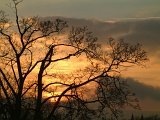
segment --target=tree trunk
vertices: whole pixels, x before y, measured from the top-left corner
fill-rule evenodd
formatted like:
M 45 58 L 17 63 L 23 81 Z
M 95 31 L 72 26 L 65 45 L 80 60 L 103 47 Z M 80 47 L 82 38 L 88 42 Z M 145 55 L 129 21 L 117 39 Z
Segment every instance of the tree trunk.
M 14 107 L 13 110 L 12 119 L 15 120 L 21 120 L 21 96 L 17 95 L 15 105 L 12 107 Z
M 34 118 L 34 120 L 42 120 L 43 115 L 41 114 L 43 114 L 41 110 L 42 94 L 42 76 L 43 72 L 39 72 L 38 79 L 38 93 L 37 97 L 36 106 Z

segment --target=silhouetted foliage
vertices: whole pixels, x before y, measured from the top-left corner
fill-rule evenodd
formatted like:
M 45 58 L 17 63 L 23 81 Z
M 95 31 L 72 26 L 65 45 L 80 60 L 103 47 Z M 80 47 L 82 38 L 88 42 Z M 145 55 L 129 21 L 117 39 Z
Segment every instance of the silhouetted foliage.
M 131 45 L 121 40 L 115 40 L 111 38 L 105 43 L 107 49 L 102 48 L 100 44 L 97 42 L 97 38 L 92 35 L 86 27 L 77 27 L 79 28 L 72 27 L 71 30 L 65 28 L 69 25 L 64 21 L 59 19 L 53 20 L 43 20 L 37 17 L 25 18 L 21 18 L 18 14 L 18 5 L 22 2 L 18 0 L 12 0 L 13 2 L 12 6 L 15 16 L 15 23 L 9 20 L 3 11 L 0 12 L 0 102 L 0 119 L 5 120 L 56 120 L 54 119 L 63 120 L 72 120 L 76 119 L 80 120 L 99 119 L 108 119 L 106 118 L 118 119 L 119 114 L 125 105 L 129 105 L 135 108 L 138 108 L 137 100 L 134 95 L 130 90 L 125 80 L 119 79 L 121 68 L 133 65 L 142 65 L 147 59 L 146 52 L 142 50 L 140 44 L 135 45 Z M 78 58 L 83 58 L 87 65 L 69 74 L 56 72 L 56 65 L 63 61 L 66 62 L 68 61 L 75 62 L 74 59 L 80 60 Z M 64 38 L 58 38 L 58 36 L 63 36 Z
M 132 113 L 131 120 L 159 120 L 160 118 L 158 115 L 144 116 L 143 114 L 140 116 L 134 116 Z

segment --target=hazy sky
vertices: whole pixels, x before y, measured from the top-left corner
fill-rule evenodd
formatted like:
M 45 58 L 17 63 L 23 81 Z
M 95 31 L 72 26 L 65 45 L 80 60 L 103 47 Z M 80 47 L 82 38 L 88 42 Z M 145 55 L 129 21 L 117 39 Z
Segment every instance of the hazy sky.
M 159 17 L 160 15 L 160 0 L 24 0 L 22 4 L 19 7 L 21 15 L 26 16 L 31 16 L 33 15 L 38 16 L 61 16 L 70 17 L 81 18 L 98 19 L 105 20 L 115 18 L 133 18 L 138 17 L 142 18 L 147 17 Z M 0 0 L 0 8 L 3 9 L 8 9 L 6 4 L 11 3 L 11 0 Z

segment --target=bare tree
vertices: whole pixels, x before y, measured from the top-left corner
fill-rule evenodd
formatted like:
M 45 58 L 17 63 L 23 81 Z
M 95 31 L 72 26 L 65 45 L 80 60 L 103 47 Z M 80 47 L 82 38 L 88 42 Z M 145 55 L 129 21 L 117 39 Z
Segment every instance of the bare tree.
M 97 42 L 97 38 L 93 36 L 91 32 L 85 27 L 78 28 L 72 27 L 71 30 L 67 29 L 68 24 L 64 21 L 59 19 L 54 20 L 43 20 L 37 17 L 27 18 L 21 18 L 18 14 L 18 6 L 21 1 L 16 0 L 12 0 L 13 2 L 12 6 L 15 16 L 15 23 L 9 20 L 3 11 L 0 12 L 0 95 L 2 103 L 0 107 L 4 109 L 0 114 L 1 119 L 21 120 L 28 119 L 40 120 L 44 119 L 48 120 L 57 119 L 93 119 L 92 117 L 98 116 L 100 118 L 107 113 L 111 114 L 117 119 L 120 108 L 126 105 L 130 105 L 135 108 L 138 107 L 134 96 L 127 85 L 125 81 L 120 79 L 120 71 L 125 67 L 138 64 L 141 65 L 147 60 L 146 52 L 141 49 L 141 45 L 130 45 L 122 40 L 115 40 L 111 38 L 106 46 L 107 49 L 102 48 L 100 44 Z M 84 62 L 86 61 L 87 65 L 69 74 L 60 72 L 56 72 L 56 64 L 60 64 L 61 61 L 67 62 L 68 61 L 75 62 L 75 59 L 79 60 L 79 58 L 83 58 Z M 56 36 L 65 36 L 61 39 Z M 67 31 L 65 34 L 65 28 Z

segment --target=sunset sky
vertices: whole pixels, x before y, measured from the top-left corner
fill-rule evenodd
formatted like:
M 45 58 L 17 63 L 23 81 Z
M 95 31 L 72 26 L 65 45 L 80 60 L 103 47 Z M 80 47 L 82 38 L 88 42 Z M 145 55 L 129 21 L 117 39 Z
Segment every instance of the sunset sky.
M 147 51 L 149 59 L 150 59 L 147 63 L 145 68 L 132 68 L 126 72 L 122 72 L 123 76 L 132 78 L 140 82 L 153 87 L 160 87 L 160 28 L 160 0 L 24 0 L 19 7 L 20 16 L 40 16 L 44 17 L 53 16 L 62 16 L 68 18 L 79 18 L 87 20 L 91 20 L 89 22 L 90 23 L 89 28 L 94 32 L 97 37 L 104 38 L 110 36 L 117 38 L 123 38 L 129 40 L 133 43 L 140 42 L 143 46 L 143 48 Z M 7 14 L 11 15 L 11 19 L 13 16 L 12 11 L 7 5 L 12 0 L 0 0 L 0 9 L 7 11 Z M 83 25 L 89 25 L 87 21 L 80 20 L 76 23 L 81 24 L 83 21 Z M 156 98 L 158 102 L 155 106 L 159 105 L 160 98 Z M 155 96 L 160 95 L 160 88 L 157 93 Z M 71 66 L 69 65 L 73 63 L 68 63 L 63 67 L 67 66 Z M 105 41 L 104 39 L 100 39 L 101 43 Z M 148 104 L 150 100 L 146 99 L 148 100 L 146 104 Z M 79 66 L 83 63 L 79 62 Z M 61 68 L 64 69 L 66 68 Z M 151 89 L 153 88 L 148 88 Z
M 125 24 L 128 25 L 128 29 L 124 28 L 121 21 L 125 20 L 136 20 L 137 17 L 139 19 L 137 20 L 158 19 L 159 21 L 160 15 L 160 0 L 24 0 L 19 7 L 19 14 L 22 16 L 41 16 L 45 17 L 52 16 L 61 16 L 69 18 L 76 18 L 93 19 L 102 21 L 119 21 L 119 27 L 115 27 L 106 31 L 110 33 L 111 34 L 107 34 L 113 37 L 119 37 L 128 38 L 132 35 L 131 39 L 136 39 L 135 41 L 143 44 L 149 55 L 150 60 L 147 64 L 147 69 L 141 69 L 133 70 L 129 72 L 131 76 L 143 82 L 144 83 L 152 85 L 157 87 L 158 85 L 160 88 L 160 79 L 159 75 L 160 71 L 159 66 L 160 68 L 160 62 L 159 58 L 160 54 L 159 48 L 160 40 L 158 34 L 160 30 L 159 26 L 159 22 L 151 23 L 152 21 L 145 24 L 144 22 L 143 26 L 136 29 L 136 23 L 138 27 L 141 24 L 136 21 L 134 27 L 128 23 Z M 1 0 L 0 8 L 4 10 L 13 17 L 12 10 L 8 6 L 11 0 Z M 104 36 L 105 32 L 104 30 L 98 37 Z M 131 32 L 129 37 L 127 32 Z M 121 29 L 121 33 L 116 33 L 120 31 Z M 145 33 L 150 32 L 149 35 Z M 135 34 L 133 34 L 137 31 L 139 31 Z M 125 30 L 122 32 L 123 28 Z M 116 26 L 116 24 L 112 26 Z M 100 26 L 95 26 L 98 27 Z M 97 28 L 92 28 L 95 29 Z

